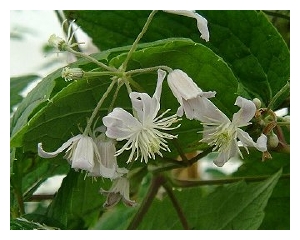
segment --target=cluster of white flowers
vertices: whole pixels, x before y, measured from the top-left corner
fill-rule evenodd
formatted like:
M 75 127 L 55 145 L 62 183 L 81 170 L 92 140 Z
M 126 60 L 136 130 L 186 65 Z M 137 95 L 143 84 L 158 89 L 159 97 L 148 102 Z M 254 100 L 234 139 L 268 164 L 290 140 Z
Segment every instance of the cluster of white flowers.
M 239 154 L 243 158 L 238 144 L 243 144 L 248 153 L 247 147 L 253 147 L 263 152 L 267 152 L 267 137 L 263 134 L 255 141 L 241 127 L 248 126 L 256 111 L 254 102 L 238 96 L 235 104 L 241 109 L 233 115 L 232 121 L 211 102 L 210 98 L 215 97 L 216 92 L 212 91 L 204 92 L 197 85 L 186 73 L 179 69 L 172 70 L 168 73 L 167 80 L 169 87 L 180 104 L 176 114 L 165 117 L 170 109 L 159 114 L 163 82 L 167 73 L 159 68 L 155 92 L 151 98 L 147 93 L 133 92 L 129 94 L 132 105 L 132 114 L 122 108 L 116 107 L 102 119 L 105 130 L 96 129 L 89 135 L 83 133 L 72 137 L 54 152 L 45 152 L 40 142 L 38 145 L 38 155 L 44 158 L 53 158 L 66 149 L 65 157 L 74 170 L 86 170 L 88 176 L 109 178 L 114 181 L 110 191 L 101 190 L 101 193 L 108 195 L 105 207 L 112 207 L 121 200 L 128 206 L 134 206 L 135 202 L 129 199 L 129 182 L 126 176 L 129 171 L 125 168 L 119 168 L 116 157 L 129 149 L 130 153 L 127 163 L 138 160 L 147 163 L 149 159 L 155 159 L 156 155 L 163 157 L 162 151 L 170 151 L 167 140 L 177 138 L 177 136 L 166 132 L 177 128 L 181 125 L 172 126 L 184 115 L 190 120 L 194 119 L 200 121 L 203 126 L 203 137 L 200 141 L 212 146 L 213 151 L 217 151 L 218 155 L 214 161 L 217 166 L 222 166 L 231 158 Z M 208 41 L 209 35 L 206 19 L 192 11 L 165 11 L 168 12 L 195 18 L 202 38 Z M 71 47 L 72 36 L 70 30 L 66 41 L 53 34 L 49 40 L 50 44 L 62 51 L 66 46 Z M 61 76 L 67 80 L 74 80 L 82 77 L 84 72 L 80 69 L 71 69 L 65 67 Z M 120 149 L 116 149 L 116 141 L 125 143 Z

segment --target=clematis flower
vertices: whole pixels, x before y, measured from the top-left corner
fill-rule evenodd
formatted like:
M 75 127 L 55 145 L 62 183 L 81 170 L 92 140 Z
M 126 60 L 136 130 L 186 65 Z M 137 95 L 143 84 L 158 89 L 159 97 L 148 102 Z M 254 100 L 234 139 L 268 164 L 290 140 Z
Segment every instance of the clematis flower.
M 157 115 L 160 108 L 160 99 L 162 88 L 162 83 L 166 75 L 166 72 L 162 70 L 158 70 L 158 78 L 155 92 L 152 98 L 147 94 L 135 92 L 130 93 L 130 97 L 135 115 L 135 116 L 121 108 L 116 108 L 103 119 L 103 123 L 107 128 L 106 135 L 110 138 L 120 141 L 127 139 L 127 143 L 115 153 L 119 156 L 123 151 L 131 149 L 131 153 L 127 162 L 131 162 L 133 158 L 136 160 L 141 156 L 141 161 L 145 161 L 147 163 L 149 158 L 155 159 L 155 154 L 162 156 L 161 150 L 166 151 L 170 151 L 168 147 L 166 139 L 172 139 L 178 137 L 161 131 L 176 129 L 178 127 L 169 127 L 174 123 L 178 121 L 177 116 L 173 115 L 165 118 L 162 117 L 170 110 L 168 110 L 158 116 Z
M 97 147 L 99 153 L 99 157 L 88 175 L 91 176 L 96 177 L 101 176 L 106 178 L 115 179 L 122 176 L 124 174 L 128 173 L 128 170 L 124 168 L 119 168 L 117 162 L 116 155 L 115 157 L 116 149 L 114 140 L 107 138 L 103 132 L 102 134 L 95 138 L 95 143 Z
M 179 69 L 176 69 L 168 75 L 167 80 L 169 86 L 173 94 L 177 99 L 181 106 L 177 109 L 177 115 L 181 117 L 184 112 L 188 119 L 196 119 L 202 121 L 206 110 L 211 108 L 211 102 L 208 98 L 214 97 L 216 93 L 215 91 L 203 92 L 196 84 L 186 73 Z
M 246 99 L 239 96 L 236 100 L 235 105 L 239 106 L 240 110 L 233 115 L 232 121 L 229 120 L 227 116 L 223 113 L 212 103 L 210 103 L 210 108 L 205 111 L 205 116 L 202 117 L 206 119 L 202 123 L 204 127 L 203 132 L 203 139 L 200 141 L 208 143 L 210 146 L 214 146 L 213 151 L 217 150 L 219 153 L 217 157 L 214 161 L 215 164 L 220 167 L 224 165 L 230 158 L 236 156 L 238 153 L 243 159 L 243 155 L 239 149 L 238 143 L 238 139 L 249 154 L 247 147 L 254 147 L 258 150 L 262 152 L 267 152 L 267 138 L 263 133 L 257 140 L 255 143 L 248 133 L 242 130 L 241 128 L 250 124 L 250 120 L 254 117 L 256 110 L 255 104 L 251 101 Z
M 129 199 L 129 183 L 128 179 L 124 177 L 121 177 L 114 180 L 111 188 L 107 191 L 100 189 L 100 193 L 101 193 L 107 196 L 106 202 L 104 203 L 103 207 L 108 208 L 115 206 L 121 199 L 125 205 L 128 206 L 132 207 L 136 205 L 136 202 Z
M 194 11 L 188 10 L 165 10 L 165 12 L 175 14 L 184 16 L 194 18 L 197 20 L 197 25 L 198 29 L 201 34 L 201 36 L 199 36 L 207 42 L 209 41 L 209 32 L 207 24 L 207 20 L 199 14 Z
M 43 150 L 42 143 L 38 143 L 38 156 L 45 158 L 52 158 L 56 156 L 60 153 L 67 149 L 65 156 L 64 156 L 68 161 L 71 165 L 71 167 L 77 170 L 80 169 L 90 171 L 92 170 L 95 164 L 95 161 L 99 161 L 100 156 L 96 145 L 92 138 L 88 136 L 82 134 L 78 134 L 70 139 L 54 152 L 47 152 Z

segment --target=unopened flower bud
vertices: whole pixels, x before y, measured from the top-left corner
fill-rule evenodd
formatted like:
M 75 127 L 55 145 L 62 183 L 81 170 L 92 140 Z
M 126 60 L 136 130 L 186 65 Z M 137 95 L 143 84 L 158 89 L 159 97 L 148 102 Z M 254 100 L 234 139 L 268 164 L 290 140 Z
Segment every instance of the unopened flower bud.
M 54 34 L 52 34 L 49 39 L 48 41 L 49 45 L 59 50 L 59 51 L 63 51 L 62 46 L 62 45 L 66 43 L 65 40 L 59 37 Z
M 270 136 L 268 138 L 268 145 L 272 148 L 274 148 L 278 146 L 279 142 L 279 140 L 276 134 L 272 132 Z
M 82 78 L 84 73 L 84 71 L 80 68 L 72 68 L 66 67 L 64 68 L 63 69 L 61 75 L 65 80 L 66 81 L 77 80 Z
M 261 107 L 261 101 L 257 98 L 255 98 L 252 100 L 256 107 L 256 109 L 262 108 Z

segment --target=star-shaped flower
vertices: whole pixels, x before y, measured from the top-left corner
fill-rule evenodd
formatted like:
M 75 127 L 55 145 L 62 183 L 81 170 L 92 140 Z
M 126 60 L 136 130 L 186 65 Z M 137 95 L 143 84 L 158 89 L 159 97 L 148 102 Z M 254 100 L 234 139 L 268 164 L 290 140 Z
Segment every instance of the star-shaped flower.
M 162 117 L 170 110 L 168 110 L 158 116 L 157 116 L 160 109 L 160 99 L 162 88 L 162 83 L 167 73 L 162 70 L 158 70 L 158 78 L 155 92 L 152 98 L 146 93 L 142 93 L 134 92 L 130 93 L 130 98 L 132 103 L 134 116 L 128 112 L 121 108 L 116 108 L 103 119 L 103 123 L 107 128 L 106 135 L 110 138 L 118 140 L 116 141 L 128 140 L 122 148 L 117 151 L 117 155 L 121 154 L 123 151 L 131 149 L 131 153 L 127 162 L 131 162 L 133 158 L 135 161 L 141 156 L 141 161 L 145 161 L 147 163 L 149 158 L 155 159 L 155 154 L 162 156 L 161 150 L 170 151 L 168 147 L 166 139 L 172 139 L 178 137 L 167 133 L 165 131 L 174 129 L 174 127 L 169 127 L 174 123 L 178 121 L 177 116 L 173 115 L 165 118 Z

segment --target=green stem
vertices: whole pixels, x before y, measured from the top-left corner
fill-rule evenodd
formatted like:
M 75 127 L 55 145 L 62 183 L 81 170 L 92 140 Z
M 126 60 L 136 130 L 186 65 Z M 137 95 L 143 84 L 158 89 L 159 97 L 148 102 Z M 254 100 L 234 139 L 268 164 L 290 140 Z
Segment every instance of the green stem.
M 136 69 L 128 71 L 127 70 L 126 74 L 134 75 L 132 74 L 145 73 L 155 71 L 159 69 L 165 70 L 165 71 L 169 72 L 169 73 L 173 71 L 173 69 L 167 66 L 165 66 L 161 65 L 163 66 L 158 66 L 152 67 L 141 69 Z
M 108 66 L 103 63 L 100 62 L 94 58 L 90 56 L 80 52 L 78 52 L 74 50 L 70 47 L 65 45 L 64 50 L 74 54 L 75 55 L 86 59 L 94 63 L 100 67 L 112 72 L 116 72 L 118 70 L 116 69 Z
M 279 97 L 283 94 L 288 90 L 289 90 L 290 86 L 290 84 L 288 81 L 285 86 L 283 86 L 281 90 L 277 92 L 275 96 L 272 99 L 267 108 L 267 111 L 271 109 L 272 109 L 273 105 Z
M 173 179 L 172 181 L 175 186 L 182 187 L 192 187 L 196 186 L 213 185 L 222 185 L 237 182 L 239 181 L 254 182 L 262 181 L 272 176 L 269 175 L 268 176 L 264 176 L 246 177 L 237 177 L 224 179 L 210 180 L 179 180 Z M 282 179 L 288 179 L 290 178 L 290 174 L 284 174 L 279 178 Z
M 113 109 L 114 104 L 116 100 L 120 89 L 123 84 L 119 84 L 118 83 L 117 88 L 113 96 L 112 102 L 111 103 L 108 109 L 108 113 L 110 113 Z
M 113 87 L 115 84 L 117 80 L 113 80 L 100 100 L 97 105 L 88 121 L 88 122 L 83 134 L 85 135 L 89 135 L 88 134 L 91 128 L 92 123 L 104 101 L 113 88 Z
M 135 50 L 136 50 L 138 43 L 143 36 L 144 34 L 147 30 L 154 16 L 157 11 L 158 10 L 153 10 L 155 11 L 152 11 L 148 17 L 148 18 L 142 30 L 137 37 L 132 46 L 129 52 L 128 53 L 126 58 L 121 67 L 124 71 L 126 70 L 128 62 L 132 55 Z
M 103 72 L 84 72 L 83 77 L 84 79 L 84 77 L 89 78 L 94 77 L 105 76 L 109 75 L 107 76 L 116 76 L 121 75 L 117 72 L 105 71 Z
M 187 220 L 178 201 L 177 200 L 172 190 L 168 185 L 167 183 L 164 183 L 163 186 L 167 193 L 175 209 L 183 227 L 185 230 L 189 230 L 191 228 L 189 228 Z
M 130 223 L 127 229 L 129 230 L 133 230 L 137 229 L 138 225 L 141 223 L 144 216 L 148 210 L 158 191 L 158 190 L 162 184 L 166 181 L 164 177 L 159 175 L 153 178 L 150 186 L 146 196 L 141 204 L 141 205 L 136 214 Z

